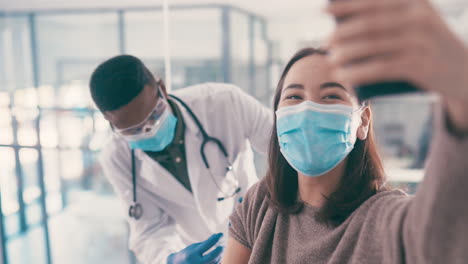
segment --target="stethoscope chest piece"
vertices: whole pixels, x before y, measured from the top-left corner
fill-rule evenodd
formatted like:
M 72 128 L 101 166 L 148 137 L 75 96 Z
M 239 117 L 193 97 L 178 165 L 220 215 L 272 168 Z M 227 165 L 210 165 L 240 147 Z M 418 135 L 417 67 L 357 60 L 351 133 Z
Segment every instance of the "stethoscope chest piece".
M 134 204 L 130 206 L 129 211 L 129 217 L 136 219 L 134 220 L 139 220 L 141 217 L 143 213 L 143 211 L 142 206 L 138 203 L 134 203 Z

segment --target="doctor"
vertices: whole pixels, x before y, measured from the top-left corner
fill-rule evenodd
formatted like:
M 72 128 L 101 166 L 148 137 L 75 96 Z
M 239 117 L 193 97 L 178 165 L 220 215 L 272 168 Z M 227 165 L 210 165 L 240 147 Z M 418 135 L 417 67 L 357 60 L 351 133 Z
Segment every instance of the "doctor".
M 228 217 L 249 187 L 257 181 L 253 159 L 252 147 L 260 153 L 266 153 L 273 121 L 270 112 L 258 102 L 235 86 L 227 84 L 208 83 L 177 90 L 169 96 L 162 81 L 156 79 L 137 57 L 122 55 L 110 59 L 99 65 L 92 75 L 90 83 L 92 99 L 114 129 L 112 139 L 102 151 L 100 159 L 102 168 L 120 199 L 129 207 L 128 220 L 130 227 L 129 247 L 143 263 L 219 263 L 223 248 L 218 243 L 228 226 Z

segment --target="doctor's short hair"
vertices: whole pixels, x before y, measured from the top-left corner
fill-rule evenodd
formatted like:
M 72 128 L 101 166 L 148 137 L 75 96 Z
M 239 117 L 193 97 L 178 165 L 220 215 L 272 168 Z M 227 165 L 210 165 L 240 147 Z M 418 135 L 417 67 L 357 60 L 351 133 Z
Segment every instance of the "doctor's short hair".
M 142 92 L 145 85 L 156 85 L 156 80 L 152 74 L 139 58 L 129 55 L 120 55 L 109 59 L 99 65 L 92 74 L 90 81 L 90 88 L 92 99 L 101 112 L 116 110 L 126 105 Z

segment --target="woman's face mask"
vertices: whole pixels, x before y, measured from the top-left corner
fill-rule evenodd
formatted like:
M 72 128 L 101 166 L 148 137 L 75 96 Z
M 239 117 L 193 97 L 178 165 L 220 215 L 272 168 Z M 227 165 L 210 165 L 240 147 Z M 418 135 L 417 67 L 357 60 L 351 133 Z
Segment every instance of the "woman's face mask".
M 360 113 L 360 108 L 356 111 L 350 106 L 339 104 L 327 105 L 315 103 L 311 101 L 305 101 L 297 105 L 289 106 L 280 108 L 276 113 L 277 134 L 281 152 L 290 165 L 299 172 L 307 176 L 314 177 L 322 175 L 330 171 L 346 158 L 353 148 L 356 141 L 356 132 L 361 120 Z
M 281 152 L 291 166 L 304 175 L 314 177 L 322 175 L 330 171 L 346 158 L 353 148 L 357 137 L 357 131 L 361 123 L 362 108 L 357 102 L 351 90 L 330 75 L 330 68 L 325 55 L 314 55 L 301 59 L 292 66 L 285 79 L 281 96 L 276 113 L 277 134 Z

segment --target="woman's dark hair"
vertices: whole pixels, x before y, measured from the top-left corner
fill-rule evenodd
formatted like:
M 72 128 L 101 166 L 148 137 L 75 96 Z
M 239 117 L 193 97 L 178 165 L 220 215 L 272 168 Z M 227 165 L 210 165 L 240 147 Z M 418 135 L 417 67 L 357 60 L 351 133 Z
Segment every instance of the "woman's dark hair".
M 154 77 L 140 59 L 130 55 L 119 55 L 108 60 L 99 65 L 92 74 L 90 81 L 90 89 L 92 98 L 96 105 L 102 112 L 115 110 L 127 104 L 141 93 L 145 85 L 155 85 L 156 81 Z
M 352 212 L 371 196 L 384 189 L 385 177 L 381 161 L 379 157 L 372 129 L 372 123 L 370 127 L 367 138 L 368 139 L 362 140 L 357 139 L 354 148 L 348 156 L 345 172 L 335 192 L 326 197 L 326 203 L 320 210 L 317 217 L 320 222 L 335 225 L 342 223 Z M 296 170 L 291 167 L 280 151 L 277 134 L 277 128 L 275 123 L 270 141 L 269 150 L 269 158 L 268 162 L 269 166 L 266 178 L 270 199 L 270 203 L 281 212 L 292 214 L 299 213 L 303 207 L 303 203 L 298 200 L 298 176 Z M 309 56 L 327 56 L 327 50 L 310 48 L 306 48 L 297 52 L 286 65 L 276 89 L 274 99 L 274 110 L 276 113 L 280 99 L 285 78 L 292 66 L 298 61 Z

